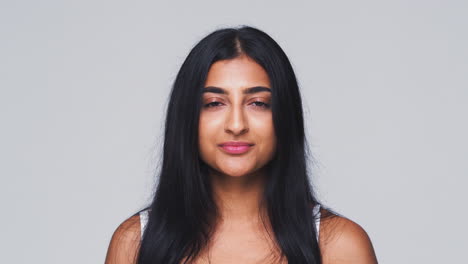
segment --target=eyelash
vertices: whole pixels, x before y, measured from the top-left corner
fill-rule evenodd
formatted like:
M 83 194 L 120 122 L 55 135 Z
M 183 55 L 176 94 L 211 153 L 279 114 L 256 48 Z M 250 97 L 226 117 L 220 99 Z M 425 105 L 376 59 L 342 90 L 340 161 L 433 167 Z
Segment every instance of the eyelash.
M 257 105 L 254 107 L 258 107 L 261 108 L 266 109 L 270 107 L 270 105 L 260 101 L 256 101 L 251 104 L 254 104 L 260 103 L 262 105 Z M 217 104 L 222 104 L 219 102 L 215 101 L 204 105 L 205 108 L 211 108 L 220 106 L 218 105 L 212 105 L 216 103 Z

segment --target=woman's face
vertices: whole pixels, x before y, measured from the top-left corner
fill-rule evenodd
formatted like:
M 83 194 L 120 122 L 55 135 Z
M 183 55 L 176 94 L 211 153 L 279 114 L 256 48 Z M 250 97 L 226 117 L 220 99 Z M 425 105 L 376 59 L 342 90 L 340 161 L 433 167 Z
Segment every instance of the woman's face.
M 249 57 L 243 55 L 234 59 L 215 62 L 209 70 L 202 99 L 202 106 L 199 123 L 199 147 L 202 160 L 218 173 L 233 177 L 239 177 L 251 174 L 265 166 L 273 158 L 276 148 L 276 139 L 272 120 L 270 82 L 266 71 L 258 64 Z M 247 146 L 228 146 L 232 143 L 247 143 Z

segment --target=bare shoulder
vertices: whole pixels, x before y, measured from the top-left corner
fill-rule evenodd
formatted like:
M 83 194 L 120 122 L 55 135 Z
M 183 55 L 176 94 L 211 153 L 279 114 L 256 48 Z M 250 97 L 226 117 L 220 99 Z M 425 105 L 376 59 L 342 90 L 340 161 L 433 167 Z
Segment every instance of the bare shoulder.
M 136 263 L 136 257 L 140 244 L 140 240 L 141 236 L 140 232 L 140 219 L 139 215 L 134 215 L 123 222 L 117 227 L 112 236 L 108 249 L 106 257 L 105 264 L 131 264 Z
M 325 264 L 355 263 L 358 264 L 374 264 L 378 263 L 371 240 L 365 230 L 358 224 L 344 217 L 335 215 L 322 208 L 322 214 L 325 217 L 321 219 L 320 235 L 319 242 L 321 250 L 323 262 Z

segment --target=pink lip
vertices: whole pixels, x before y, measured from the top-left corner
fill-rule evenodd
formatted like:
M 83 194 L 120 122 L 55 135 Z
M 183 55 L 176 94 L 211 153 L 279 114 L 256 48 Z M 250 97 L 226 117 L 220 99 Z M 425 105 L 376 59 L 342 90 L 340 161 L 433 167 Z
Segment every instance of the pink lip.
M 232 154 L 241 154 L 247 152 L 254 144 L 246 142 L 232 141 L 228 142 L 225 142 L 221 144 L 218 146 L 226 152 Z

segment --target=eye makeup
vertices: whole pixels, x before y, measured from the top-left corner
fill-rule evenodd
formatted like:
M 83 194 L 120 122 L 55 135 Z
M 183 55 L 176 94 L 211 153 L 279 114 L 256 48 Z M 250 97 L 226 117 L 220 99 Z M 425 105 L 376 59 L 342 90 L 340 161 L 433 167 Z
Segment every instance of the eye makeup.
M 250 106 L 261 109 L 268 109 L 270 108 L 270 104 L 261 100 L 257 99 L 255 99 L 248 103 L 249 107 Z M 220 107 L 224 104 L 221 99 L 220 101 L 218 98 L 218 100 L 214 99 L 215 100 L 211 100 L 205 103 L 203 103 L 203 107 L 206 108 L 216 108 Z

